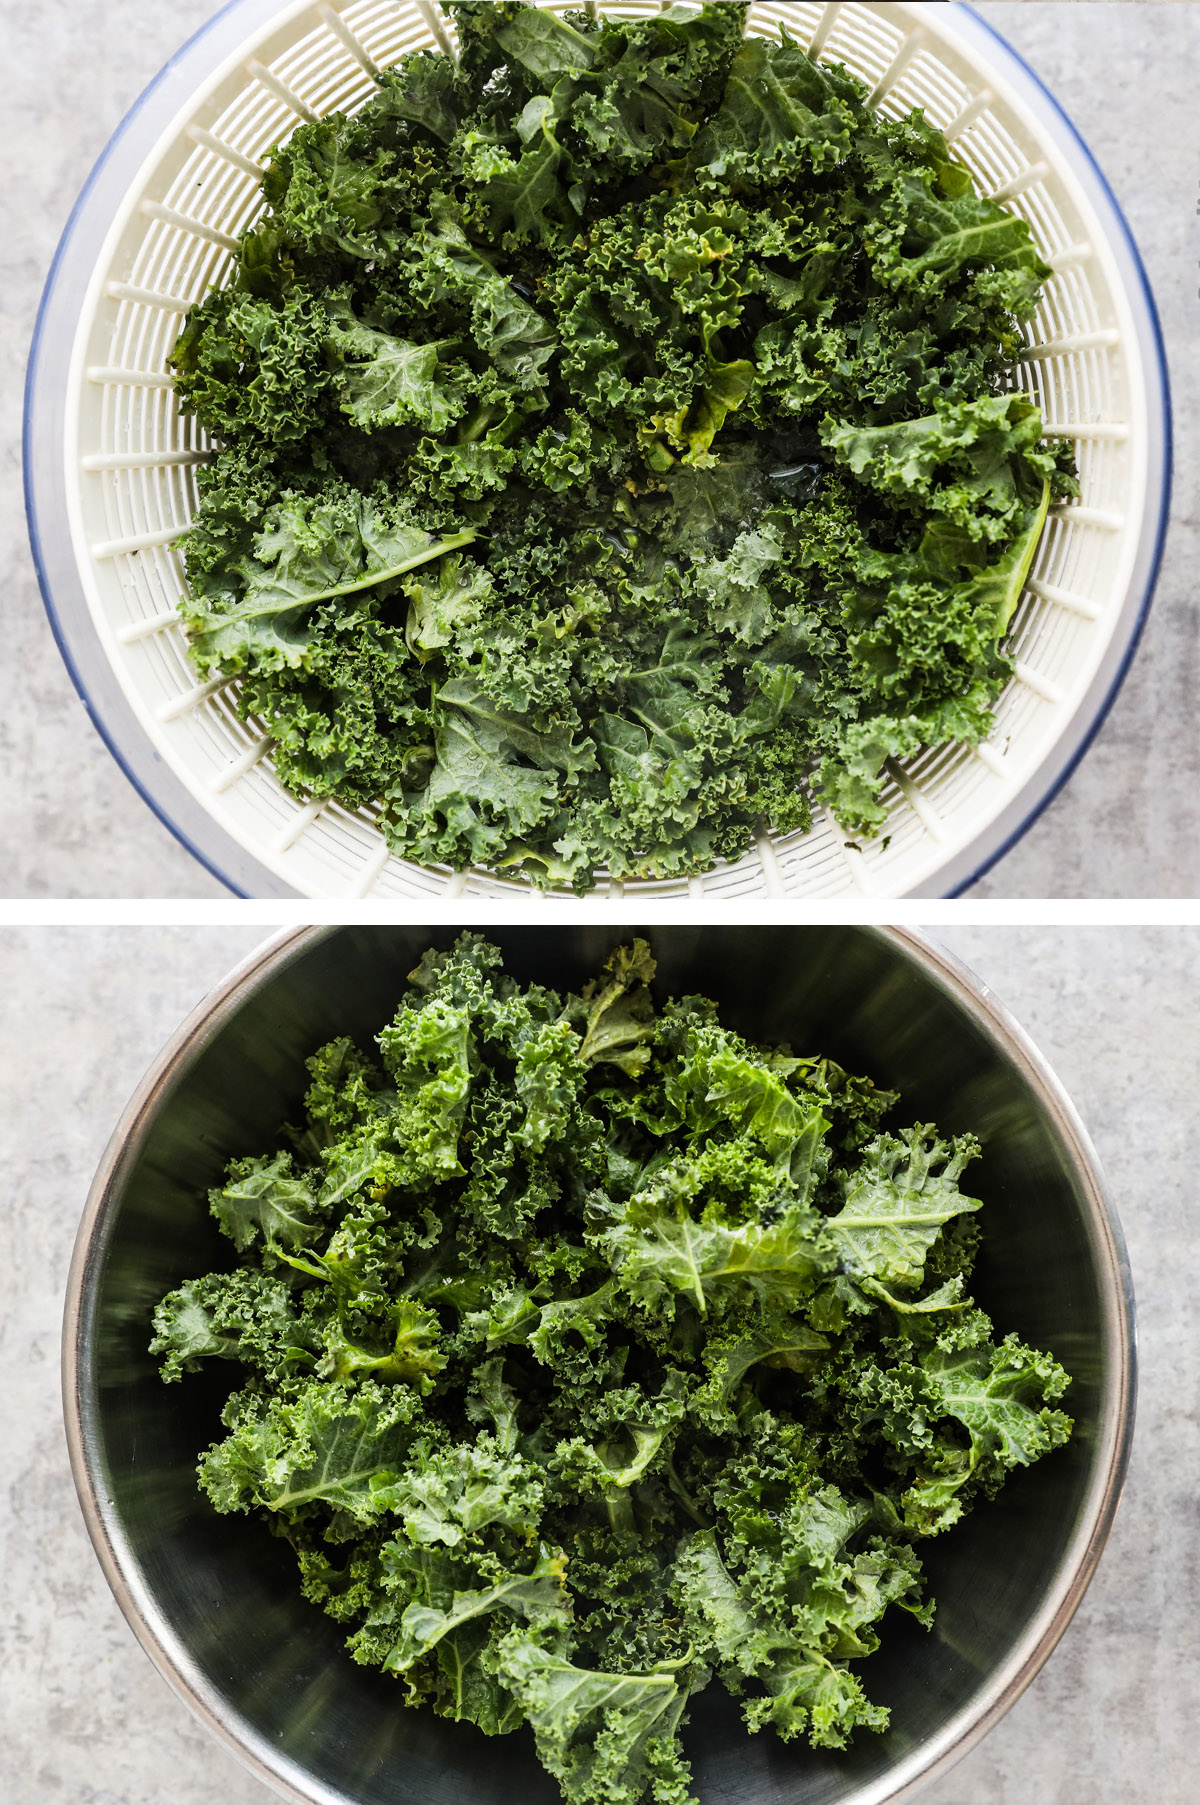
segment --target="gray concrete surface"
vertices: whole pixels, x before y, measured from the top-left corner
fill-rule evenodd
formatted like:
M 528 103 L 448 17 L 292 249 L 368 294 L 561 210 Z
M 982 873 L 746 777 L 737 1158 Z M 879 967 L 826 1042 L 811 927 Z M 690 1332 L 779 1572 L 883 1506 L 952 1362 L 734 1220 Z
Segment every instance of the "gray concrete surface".
M 974 891 L 979 896 L 1188 896 L 1200 893 L 1200 788 L 1193 721 L 1198 662 L 1192 574 L 1198 558 L 1195 497 L 1200 458 L 1194 420 L 1200 416 L 1200 373 L 1193 352 L 1199 308 L 1191 273 L 1200 254 L 1200 225 L 1195 210 L 1200 124 L 1194 101 L 1194 72 L 1200 61 L 1200 7 L 1183 0 L 1064 5 L 1034 0 L 984 0 L 980 8 L 1048 81 L 1085 134 L 1129 213 L 1157 290 L 1171 351 L 1179 434 L 1175 526 L 1145 646 L 1105 728 L 1081 769 L 1043 819 Z M 0 894 L 12 896 L 217 896 L 222 888 L 177 844 L 130 788 L 87 720 L 57 654 L 39 600 L 18 501 L 20 384 L 38 298 L 62 226 L 92 163 L 133 99 L 178 44 L 217 11 L 216 0 L 114 0 L 100 9 L 71 0 L 0 0 L 8 104 L 4 179 L 0 199 L 0 420 L 0 469 L 13 497 L 0 526 L 0 760 L 6 775 L 6 806 L 0 818 Z
M 132 1086 L 187 1009 L 261 938 L 249 929 L 0 930 L 0 995 L 6 999 L 7 1030 L 0 1048 L 0 1168 L 7 1180 L 0 1235 L 0 1795 L 10 1805 L 267 1805 L 272 1795 L 201 1728 L 160 1679 L 119 1615 L 88 1543 L 71 1484 L 60 1425 L 57 1355 L 61 1298 L 76 1222 L 93 1168 Z M 1142 1370 L 1138 1431 L 1128 1487 L 1110 1543 L 1080 1611 L 1045 1670 L 1000 1726 L 953 1772 L 921 1794 L 922 1805 L 1188 1805 L 1197 1797 L 1193 1727 L 1200 1682 L 1200 1437 L 1200 1331 L 1195 1244 L 1195 1176 L 1200 1160 L 1194 1077 L 1200 1065 L 1200 929 L 1021 929 L 943 931 L 938 937 L 974 966 L 1042 1046 L 1091 1129 L 1125 1225 L 1139 1300 Z

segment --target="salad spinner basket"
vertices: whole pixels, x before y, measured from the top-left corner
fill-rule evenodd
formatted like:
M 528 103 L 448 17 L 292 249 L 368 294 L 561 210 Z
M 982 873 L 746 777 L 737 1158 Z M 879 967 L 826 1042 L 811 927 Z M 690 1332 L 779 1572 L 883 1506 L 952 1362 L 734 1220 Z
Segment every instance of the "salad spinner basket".
M 453 31 L 430 0 L 233 0 L 162 72 L 109 145 L 68 225 L 46 292 L 29 374 L 26 467 L 29 518 L 40 579 L 59 641 L 95 723 L 147 800 L 202 861 L 242 894 L 393 898 L 520 895 L 525 883 L 480 872 L 419 868 L 390 853 L 373 813 L 291 795 L 276 778 L 266 729 L 238 716 L 232 682 L 197 683 L 176 609 L 185 585 L 179 543 L 191 519 L 206 436 L 178 410 L 167 362 L 186 311 L 233 270 L 237 238 L 262 208 L 259 182 L 264 154 L 305 120 L 364 104 L 377 71 L 413 49 L 453 46 Z M 1136 250 L 1105 182 L 1058 105 L 1014 53 L 968 8 L 906 1 L 748 5 L 748 32 L 787 30 L 818 59 L 838 59 L 869 86 L 872 106 L 891 117 L 921 106 L 984 192 L 1025 218 L 1051 271 L 1012 380 L 1040 403 L 1048 435 L 1074 441 L 1082 496 L 1053 509 L 1009 636 L 1015 667 L 985 744 L 931 749 L 889 770 L 887 828 L 874 842 L 853 838 L 819 807 L 810 832 L 760 838 L 742 859 L 688 880 L 628 883 L 612 891 L 720 899 L 937 895 L 960 890 L 1000 855 L 1056 791 L 1094 734 L 1132 655 L 1157 569 L 1169 487 L 1168 395 L 1156 318 Z M 627 17 L 656 10 L 646 1 L 603 8 Z

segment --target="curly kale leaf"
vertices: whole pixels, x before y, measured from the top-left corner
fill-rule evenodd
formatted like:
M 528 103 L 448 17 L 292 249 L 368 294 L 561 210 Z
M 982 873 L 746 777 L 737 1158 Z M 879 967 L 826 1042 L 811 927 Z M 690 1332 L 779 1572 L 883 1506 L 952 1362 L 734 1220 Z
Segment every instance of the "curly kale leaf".
M 311 655 L 314 610 L 392 583 L 407 572 L 472 542 L 477 535 L 469 530 L 441 537 L 411 523 L 394 503 L 342 489 L 313 502 L 297 495 L 283 500 L 271 510 L 233 573 L 210 573 L 190 606 L 193 654 L 204 669 L 240 670 L 252 665 L 260 671 L 307 663 Z
M 351 1322 L 352 1312 L 341 1313 L 327 1328 L 321 1369 L 340 1381 L 361 1373 L 370 1373 L 382 1381 L 411 1383 L 422 1394 L 432 1391 L 436 1375 L 447 1365 L 447 1358 L 438 1345 L 441 1328 L 438 1318 L 421 1304 L 407 1299 L 375 1311 L 364 1326 L 369 1337 L 377 1328 L 380 1314 L 384 1319 L 383 1347 L 379 1351 L 361 1344 L 361 1331 Z
M 437 435 L 466 411 L 467 402 L 443 376 L 439 357 L 456 343 L 452 340 L 413 342 L 385 333 L 354 317 L 347 303 L 333 319 L 327 345 L 338 361 L 332 384 L 339 408 L 364 430 L 407 424 L 423 425 Z
M 226 1185 L 209 1193 L 211 1212 L 241 1252 L 259 1239 L 272 1251 L 302 1247 L 318 1234 L 318 1200 L 308 1177 L 294 1174 L 292 1157 L 284 1152 L 271 1158 L 253 1158 L 232 1164 Z
M 501 1641 L 494 1654 L 496 1665 L 532 1726 L 541 1763 L 557 1778 L 570 1805 L 602 1805 L 608 1800 L 646 1797 L 662 1805 L 684 1805 L 690 1776 L 677 1741 L 689 1694 L 687 1675 L 682 1685 L 675 1672 L 607 1673 L 583 1669 L 517 1633 Z M 708 1678 L 703 1669 L 691 1675 L 691 1688 L 698 1690 Z
M 773 164 L 782 150 L 803 153 L 814 170 L 834 165 L 850 154 L 853 131 L 865 122 L 858 89 L 840 72 L 817 67 L 785 33 L 779 46 L 765 38 L 749 37 L 740 46 L 733 60 L 723 102 L 698 139 L 691 160 L 722 174 L 731 167 L 740 174 L 750 165 L 757 171 Z
M 155 1337 L 149 1350 L 159 1358 L 163 1380 L 177 1380 L 185 1373 L 197 1371 L 204 1359 L 215 1358 L 238 1362 L 277 1381 L 287 1377 L 290 1362 L 311 1360 L 311 1333 L 293 1313 L 289 1288 L 283 1281 L 264 1272 L 241 1270 L 228 1274 L 213 1274 L 187 1281 L 163 1299 L 154 1312 Z
M 621 1208 L 618 1219 L 595 1238 L 615 1272 L 620 1287 L 637 1299 L 653 1304 L 675 1293 L 690 1299 L 703 1316 L 716 1295 L 748 1289 L 765 1304 L 786 1301 L 809 1289 L 814 1276 L 826 1267 L 827 1258 L 816 1237 L 818 1217 L 793 1209 L 778 1220 L 737 1226 L 721 1221 L 696 1220 L 681 1196 L 671 1176 L 647 1187 Z
M 540 1558 L 530 1574 L 518 1574 L 488 1588 L 456 1592 L 445 1610 L 416 1601 L 409 1604 L 399 1620 L 400 1637 L 383 1663 L 384 1671 L 403 1674 L 449 1638 L 456 1643 L 463 1626 L 499 1611 L 540 1622 L 566 1620 L 566 1604 L 563 1589 L 566 1560 L 561 1553 Z
M 924 1275 L 924 1258 L 946 1223 L 964 1211 L 978 1210 L 979 1202 L 962 1194 L 956 1183 L 968 1161 L 978 1155 L 979 1144 L 969 1135 L 947 1144 L 937 1139 L 929 1126 L 918 1126 L 899 1136 L 882 1136 L 865 1148 L 860 1168 L 842 1180 L 843 1208 L 824 1226 L 823 1234 L 835 1249 L 843 1267 L 854 1278 L 876 1280 L 884 1285 L 906 1287 L 919 1284 Z
M 736 1424 L 739 1404 L 748 1401 L 745 1381 L 759 1366 L 771 1372 L 786 1371 L 804 1374 L 814 1370 L 819 1355 L 829 1350 L 831 1341 L 784 1306 L 775 1310 L 757 1309 L 744 1313 L 741 1319 L 732 1314 L 710 1335 L 702 1357 L 710 1375 L 690 1396 L 688 1408 L 692 1417 L 718 1433 L 727 1433 Z
M 181 405 L 202 417 L 211 429 L 230 439 L 248 431 L 279 444 L 303 440 L 321 421 L 321 400 L 329 381 L 324 359 L 327 318 L 320 299 L 308 290 L 295 290 L 276 300 L 254 297 L 235 288 L 215 291 L 189 317 L 174 347 L 171 360 Z
M 200 1463 L 201 1484 L 219 1511 L 247 1510 L 255 1506 L 289 1517 L 302 1518 L 317 1508 L 344 1514 L 354 1523 L 365 1524 L 381 1513 L 377 1498 L 380 1481 L 391 1481 L 405 1460 L 416 1410 L 413 1394 L 400 1388 L 385 1391 L 371 1380 L 356 1385 L 309 1383 L 291 1400 L 262 1402 L 251 1398 L 232 1412 L 231 1436 L 209 1450 Z
M 416 1545 L 440 1544 L 453 1549 L 493 1523 L 530 1534 L 537 1530 L 544 1490 L 534 1471 L 518 1456 L 501 1456 L 482 1439 L 472 1444 L 438 1451 L 426 1458 L 418 1472 L 373 1487 L 375 1503 L 398 1517 L 409 1540 Z
M 960 1437 L 940 1430 L 929 1445 L 918 1448 L 916 1475 L 901 1499 L 906 1524 L 920 1534 L 933 1534 L 958 1520 L 964 1508 L 964 1496 L 977 1487 L 986 1492 L 994 1491 L 1008 1470 L 1029 1464 L 1068 1439 L 1072 1419 L 1045 1402 L 1060 1397 L 1068 1381 L 1063 1369 L 1048 1355 L 1025 1347 L 1012 1335 L 995 1348 L 989 1343 L 961 1349 L 932 1349 L 920 1358 L 919 1396 L 930 1416 L 947 1418 L 967 1431 L 968 1447 L 964 1454 Z
M 1041 435 L 1041 415 L 1025 395 L 1011 395 L 952 405 L 926 417 L 875 427 L 858 427 L 829 418 L 822 424 L 822 439 L 835 458 L 871 489 L 922 507 L 930 536 L 940 534 L 939 552 L 946 541 L 943 520 L 956 529 L 958 559 L 969 561 L 971 541 L 1008 541 L 1025 523 L 1025 511 L 1034 498 L 1040 503 L 1044 481 L 1054 472 L 1053 459 L 1037 450 Z
M 587 1006 L 587 1026 L 578 1055 L 583 1063 L 605 1062 L 614 1064 L 634 1078 L 644 1069 L 651 1055 L 646 1043 L 653 1032 L 653 1004 L 648 990 L 657 966 L 647 943 L 637 939 L 629 946 L 616 949 L 605 965 L 601 978 L 586 985 L 581 995 Z
M 781 1563 L 772 1574 L 760 1557 L 733 1577 L 710 1530 L 690 1537 L 675 1567 L 677 1593 L 700 1651 L 707 1649 L 737 1691 L 751 1690 L 743 1714 L 751 1730 L 771 1724 L 785 1740 L 806 1730 L 813 1746 L 844 1747 L 853 1728 L 886 1729 L 889 1712 L 868 1702 L 860 1683 L 838 1660 L 868 1654 L 879 1645 L 873 1626 L 891 1603 L 921 1613 L 918 1570 L 909 1552 L 876 1538 L 854 1551 L 871 1511 L 829 1487 L 801 1492 L 788 1510 L 782 1548 L 770 1552 Z

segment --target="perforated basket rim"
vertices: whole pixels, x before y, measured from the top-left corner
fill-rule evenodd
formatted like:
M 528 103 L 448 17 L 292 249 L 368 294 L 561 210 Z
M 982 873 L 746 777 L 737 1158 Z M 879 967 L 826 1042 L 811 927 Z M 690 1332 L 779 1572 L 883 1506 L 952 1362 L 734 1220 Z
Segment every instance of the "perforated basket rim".
M 69 515 L 66 466 L 55 467 L 69 406 L 65 361 L 46 356 L 54 338 L 75 344 L 85 310 L 76 303 L 98 273 L 87 254 L 110 238 L 133 184 L 197 105 L 197 97 L 252 55 L 255 41 L 311 10 L 310 0 L 231 0 L 165 66 L 128 114 L 100 157 L 69 219 L 48 278 L 34 336 L 26 393 L 25 484 L 31 542 L 43 598 L 60 651 L 96 728 L 143 799 L 193 856 L 238 896 L 303 895 L 248 851 L 167 764 L 134 712 L 100 642 L 62 523 Z M 1129 226 L 1087 144 L 1044 84 L 994 28 L 960 3 L 952 8 L 911 0 L 895 10 L 916 24 L 927 14 L 938 15 L 932 35 L 969 58 L 991 57 L 1008 85 L 1007 103 L 1028 112 L 1043 135 L 1049 128 L 1101 230 L 1099 247 L 1115 279 L 1113 291 L 1128 311 L 1145 391 L 1148 505 L 1132 550 L 1130 577 L 1093 674 L 1057 738 L 998 813 L 939 865 L 930 879 L 905 890 L 876 891 L 874 901 L 893 895 L 955 895 L 971 884 L 1011 847 L 1057 794 L 1097 733 L 1128 669 L 1145 623 L 1161 559 L 1169 509 L 1171 452 L 1170 406 L 1165 354 L 1150 286 Z M 524 904 L 532 892 L 515 889 L 488 901 Z M 705 891 L 704 900 L 727 906 L 744 898 Z M 670 904 L 687 906 L 689 895 L 675 893 Z M 666 900 L 638 886 L 647 903 Z M 432 902 L 440 878 L 430 870 Z M 893 11 L 864 0 L 867 10 Z

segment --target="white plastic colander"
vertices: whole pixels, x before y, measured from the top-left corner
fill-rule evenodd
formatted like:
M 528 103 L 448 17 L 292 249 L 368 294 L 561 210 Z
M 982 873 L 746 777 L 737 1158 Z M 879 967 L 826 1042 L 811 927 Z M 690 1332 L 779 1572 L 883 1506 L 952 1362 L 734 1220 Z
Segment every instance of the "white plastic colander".
M 373 92 L 373 73 L 412 49 L 453 46 L 452 32 L 429 0 L 234 0 L 163 71 L 107 149 L 67 228 L 47 289 L 29 373 L 26 455 L 27 498 L 35 559 L 57 638 L 95 723 L 151 805 L 204 862 L 240 894 L 386 898 L 520 895 L 522 881 L 418 867 L 390 854 L 372 813 L 294 797 L 276 779 L 266 729 L 238 719 L 232 683 L 197 684 L 176 610 L 185 584 L 178 543 L 191 518 L 206 436 L 179 412 L 166 364 L 186 310 L 232 273 L 236 237 L 260 211 L 260 161 L 303 120 L 361 106 Z M 1016 673 L 998 704 L 996 729 L 984 746 L 933 749 L 890 771 L 888 828 L 876 841 L 853 840 L 820 808 L 810 833 L 764 838 L 742 859 L 694 879 L 612 885 L 611 892 L 727 899 L 939 895 L 960 890 L 1005 850 L 1057 790 L 1093 735 L 1131 658 L 1158 566 L 1169 487 L 1169 409 L 1161 343 L 1144 273 L 1118 208 L 1080 138 L 1029 69 L 968 8 L 907 0 L 749 5 L 749 32 L 787 30 L 820 59 L 839 60 L 869 85 L 877 109 L 892 117 L 919 106 L 945 133 L 982 190 L 1026 218 L 1052 271 L 1013 380 L 1040 402 L 1049 434 L 1074 440 L 1082 499 L 1053 509 L 1010 635 Z M 602 6 L 626 17 L 657 11 L 653 0 Z

